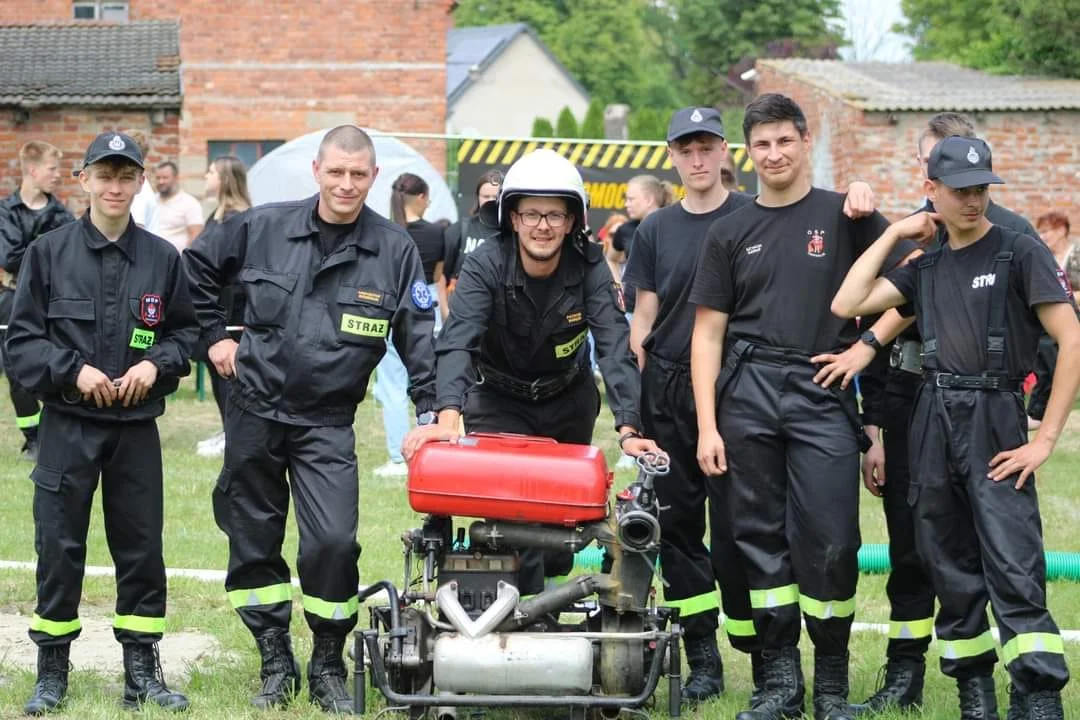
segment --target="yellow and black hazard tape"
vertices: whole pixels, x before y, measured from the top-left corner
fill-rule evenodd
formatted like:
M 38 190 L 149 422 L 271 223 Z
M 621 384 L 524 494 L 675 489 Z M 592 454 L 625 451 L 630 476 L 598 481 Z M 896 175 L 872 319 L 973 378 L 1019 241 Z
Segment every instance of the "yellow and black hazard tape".
M 583 168 L 653 170 L 671 170 L 672 166 L 666 146 L 648 143 L 566 142 L 564 141 L 463 139 L 458 149 L 457 156 L 458 162 L 464 164 L 490 166 L 503 166 L 512 164 L 516 159 L 539 148 L 551 149 L 570 160 L 575 165 Z M 736 168 L 744 172 L 751 172 L 754 165 L 743 147 L 734 148 L 732 156 Z

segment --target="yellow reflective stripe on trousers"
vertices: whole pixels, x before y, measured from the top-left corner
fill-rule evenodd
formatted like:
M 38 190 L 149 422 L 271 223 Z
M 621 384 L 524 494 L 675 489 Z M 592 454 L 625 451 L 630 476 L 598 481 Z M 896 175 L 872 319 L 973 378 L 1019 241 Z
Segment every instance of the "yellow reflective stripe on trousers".
M 750 598 L 752 609 L 766 609 L 795 604 L 799 601 L 798 585 L 792 584 L 768 589 L 750 590 Z
M 1008 665 L 1022 654 L 1040 652 L 1064 654 L 1064 647 L 1062 637 L 1054 633 L 1023 633 L 1014 637 L 1003 645 L 1004 664 Z
M 34 631 L 42 632 L 51 636 L 58 637 L 70 634 L 81 630 L 81 622 L 78 618 L 68 621 L 55 621 L 44 619 L 35 613 L 32 617 L 30 625 L 30 629 Z
M 16 417 L 17 428 L 22 429 L 27 429 L 37 427 L 39 426 L 41 414 L 40 411 L 32 416 Z
M 347 619 L 358 614 L 359 601 L 358 597 L 354 596 L 345 601 L 335 602 L 323 600 L 312 596 L 302 595 L 303 606 L 305 611 L 322 618 L 333 620 L 342 620 Z
M 823 620 L 838 618 L 846 618 L 854 616 L 856 606 L 854 598 L 843 600 L 821 600 L 800 594 L 799 599 L 800 608 L 806 615 Z
M 161 634 L 165 632 L 166 626 L 166 621 L 164 617 L 151 617 L 132 615 L 115 615 L 113 621 L 113 627 L 118 630 L 126 630 L 136 632 L 152 634 Z
M 756 631 L 753 620 L 742 620 L 726 617 L 724 621 L 724 628 L 728 635 L 738 637 L 755 637 Z
M 903 621 L 891 620 L 889 626 L 889 633 L 888 635 L 890 639 L 921 639 L 931 637 L 933 630 L 933 617 L 916 620 L 907 620 Z
M 681 599 L 670 599 L 665 596 L 664 605 L 668 607 L 678 609 L 680 613 L 680 618 L 684 618 L 719 608 L 719 602 L 715 592 L 708 592 L 700 595 Z
M 292 596 L 292 586 L 288 582 L 256 588 L 238 589 L 227 592 L 230 603 L 234 609 L 287 602 L 291 602 Z
M 966 639 L 949 640 L 939 639 L 940 653 L 943 659 L 959 659 L 975 657 L 993 651 L 995 647 L 995 641 L 989 630 L 978 636 Z

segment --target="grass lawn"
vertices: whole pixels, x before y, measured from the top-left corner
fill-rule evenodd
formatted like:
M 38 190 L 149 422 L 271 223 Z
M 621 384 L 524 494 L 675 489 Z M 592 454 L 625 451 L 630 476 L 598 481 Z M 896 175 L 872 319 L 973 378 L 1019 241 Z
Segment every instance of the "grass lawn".
M 225 569 L 227 545 L 213 520 L 209 497 L 221 461 L 196 457 L 195 443 L 220 429 L 214 403 L 197 401 L 189 378 L 160 423 L 165 456 L 166 495 L 165 550 L 169 568 Z M 188 667 L 190 679 L 176 684 L 192 698 L 191 718 L 244 718 L 267 717 L 247 705 L 257 687 L 258 663 L 253 641 L 229 606 L 221 583 L 174 578 L 169 585 L 169 631 L 195 630 L 213 635 L 220 648 Z M 361 477 L 361 583 L 386 578 L 401 583 L 401 532 L 417 525 L 419 517 L 409 509 L 402 481 L 374 479 L 370 470 L 387 460 L 380 413 L 372 401 L 360 407 L 356 428 Z M 0 425 L 0 512 L 0 560 L 33 561 L 32 485 L 28 479 L 30 465 L 17 459 L 20 438 L 12 419 L 5 388 L 1 388 L 4 421 Z M 1080 488 L 1073 484 L 1080 466 L 1080 414 L 1039 478 L 1047 549 L 1080 552 L 1080 534 L 1073 524 L 1080 515 Z M 76 667 L 64 716 L 75 718 L 124 717 L 118 701 L 122 678 L 116 673 L 101 674 Z M 707 719 L 732 717 L 744 706 L 750 685 L 748 660 L 722 643 L 729 694 L 683 716 Z M 884 656 L 885 636 L 864 632 L 855 634 L 852 644 L 852 700 L 860 700 L 873 691 Z M 33 674 L 8 662 L 9 648 L 0 647 L 0 718 L 18 717 L 33 684 Z M 20 614 L 19 622 L 27 623 L 35 602 L 34 573 L 22 570 L 0 570 L 0 612 Z M 940 674 L 932 655 L 923 717 L 944 719 L 956 717 L 955 686 Z M 883 577 L 865 575 L 860 578 L 857 621 L 883 624 L 889 619 Z M 1055 582 L 1049 588 L 1049 604 L 1061 628 L 1080 629 L 1080 583 Z M 111 617 L 114 595 L 112 579 L 87 578 L 81 614 L 85 617 Z M 864 543 L 886 543 L 885 527 L 877 499 L 862 494 L 862 526 Z M 99 516 L 91 524 L 88 565 L 111 565 Z M 615 436 L 606 409 L 598 421 L 596 437 L 612 463 L 616 459 Z M 296 594 L 293 631 L 300 660 L 306 664 L 311 637 L 303 622 Z M 324 716 L 304 700 L 270 717 L 313 718 Z M 529 718 L 562 717 L 558 709 L 524 713 L 489 712 L 491 718 Z M 1080 708 L 1080 685 L 1074 683 L 1066 689 L 1065 707 Z M 296 551 L 295 528 L 290 520 L 284 555 L 292 564 Z M 1080 643 L 1066 643 L 1071 667 L 1080 669 Z M 1004 717 L 1007 677 L 999 664 L 997 678 Z M 369 716 L 385 705 L 377 693 L 369 693 Z M 804 669 L 811 671 L 812 648 L 804 641 Z M 653 715 L 660 717 L 666 704 L 661 698 Z M 616 486 L 626 485 L 628 474 L 617 477 Z M 147 709 L 147 716 L 159 717 L 165 714 Z M 361 610 L 361 622 L 366 623 L 367 613 Z M 169 656 L 162 657 L 169 671 Z

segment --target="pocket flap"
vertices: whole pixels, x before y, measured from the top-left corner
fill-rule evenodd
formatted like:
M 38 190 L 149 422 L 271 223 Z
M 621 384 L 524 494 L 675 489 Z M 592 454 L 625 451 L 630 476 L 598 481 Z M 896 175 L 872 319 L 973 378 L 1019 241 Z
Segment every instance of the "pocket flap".
M 31 473 L 30 477 L 33 483 L 38 487 L 46 491 L 55 492 L 59 491 L 62 484 L 63 474 L 61 471 L 45 467 L 38 465 Z
M 84 299 L 70 298 L 58 298 L 50 300 L 47 313 L 48 318 L 66 318 L 80 320 L 93 320 L 95 316 L 94 300 L 88 298 Z
M 292 291 L 297 283 L 298 275 L 291 273 L 277 273 L 253 267 L 243 267 L 238 275 L 238 280 L 243 283 L 268 282 L 288 292 Z

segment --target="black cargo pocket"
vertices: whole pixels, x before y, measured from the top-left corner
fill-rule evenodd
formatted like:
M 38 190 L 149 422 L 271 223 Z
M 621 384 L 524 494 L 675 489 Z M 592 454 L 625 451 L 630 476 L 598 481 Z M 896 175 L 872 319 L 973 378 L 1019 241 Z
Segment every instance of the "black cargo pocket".
M 246 294 L 245 325 L 256 327 L 284 327 L 290 296 L 297 283 L 297 274 L 276 273 L 256 268 L 247 267 L 241 269 L 238 279 L 244 288 Z
M 36 466 L 29 476 L 33 483 L 39 488 L 46 491 L 55 493 L 59 491 L 62 485 L 63 475 L 61 471 L 41 466 Z
M 390 324 L 397 304 L 397 297 L 385 292 L 348 286 L 343 286 L 339 288 L 336 304 L 329 308 L 334 331 L 333 336 L 336 341 L 347 344 L 376 345 L 384 345 L 391 328 Z
M 83 320 L 95 320 L 94 300 L 89 298 L 58 298 L 50 300 L 46 316 L 51 320 L 60 319 Z

